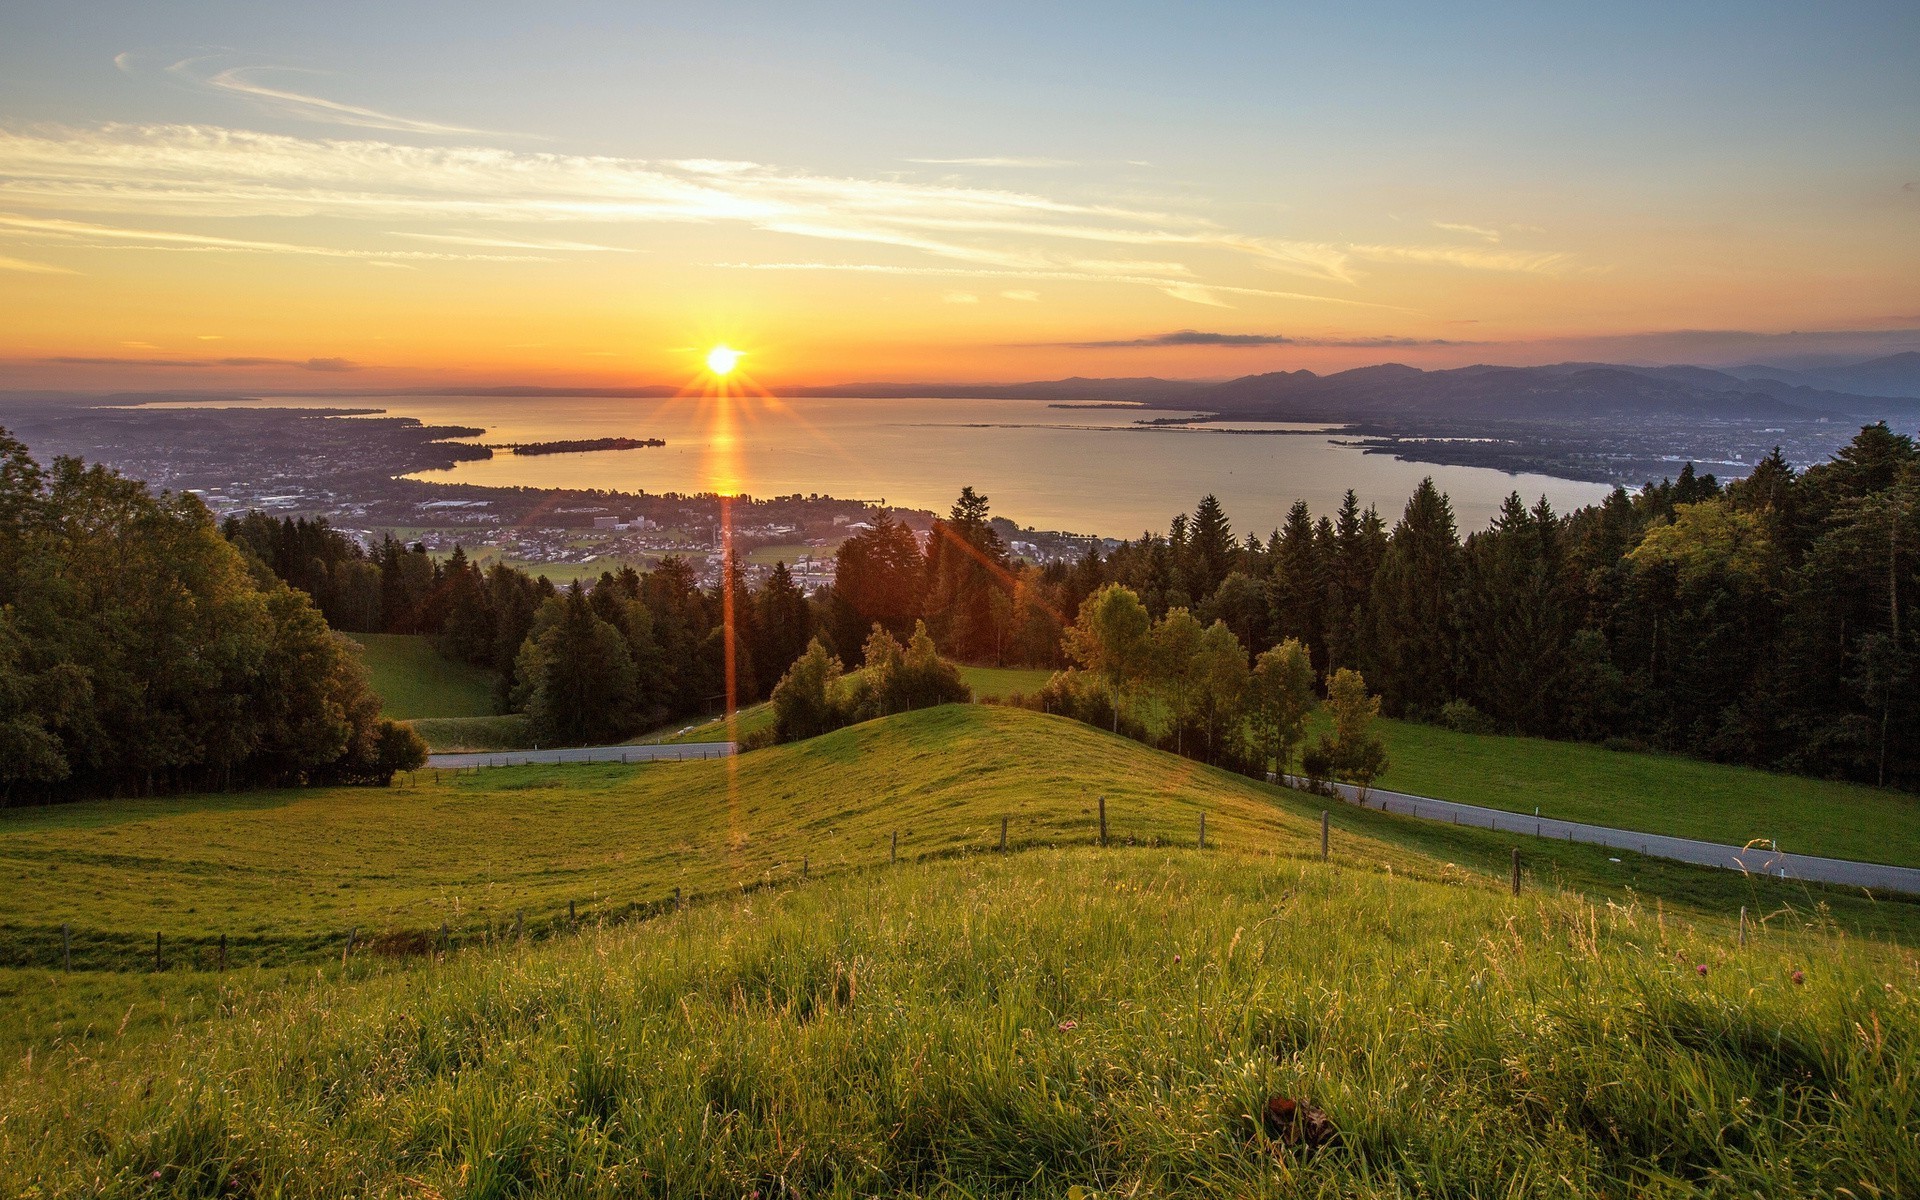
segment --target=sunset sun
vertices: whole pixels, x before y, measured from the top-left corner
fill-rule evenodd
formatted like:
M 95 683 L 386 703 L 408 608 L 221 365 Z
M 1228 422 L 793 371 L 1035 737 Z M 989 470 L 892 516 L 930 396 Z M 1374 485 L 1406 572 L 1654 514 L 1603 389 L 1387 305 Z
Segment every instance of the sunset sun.
M 725 377 L 735 370 L 743 353 L 724 344 L 719 344 L 711 348 L 706 355 L 705 362 L 709 371 L 716 376 Z

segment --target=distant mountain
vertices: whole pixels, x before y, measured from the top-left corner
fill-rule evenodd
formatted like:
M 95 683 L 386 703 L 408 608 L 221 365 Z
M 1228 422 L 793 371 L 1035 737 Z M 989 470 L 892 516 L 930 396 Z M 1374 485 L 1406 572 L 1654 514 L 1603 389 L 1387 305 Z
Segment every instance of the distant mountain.
M 1871 419 L 1920 413 L 1920 403 L 1910 399 L 1853 395 L 1772 379 L 1747 379 L 1699 367 L 1643 368 L 1608 364 L 1570 363 L 1538 367 L 1475 366 L 1431 372 L 1400 364 L 1386 364 L 1321 376 L 1305 370 L 1250 376 L 1186 393 L 1179 401 L 1231 416 L 1287 420 L 1352 421 L 1414 417 L 1539 420 L 1648 417 L 1778 421 L 1809 421 L 1835 417 Z
M 1765 380 L 1867 395 L 1920 398 L 1920 351 L 1906 351 L 1851 365 L 1793 370 L 1757 365 L 1732 368 L 1728 373 L 1747 380 Z

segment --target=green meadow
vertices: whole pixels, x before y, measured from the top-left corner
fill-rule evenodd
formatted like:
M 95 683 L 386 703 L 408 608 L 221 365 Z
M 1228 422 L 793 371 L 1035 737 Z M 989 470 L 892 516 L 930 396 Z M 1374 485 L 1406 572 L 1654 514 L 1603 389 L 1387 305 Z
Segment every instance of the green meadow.
M 87 804 L 0 813 L 0 1083 L 0 1194 L 25 1196 L 1020 1195 L 1908 1195 L 1920 1186 L 1920 905 L 1362 811 L 1203 767 L 1060 717 L 966 704 L 905 714 L 730 760 L 417 773 L 389 789 L 330 789 Z M 1261 1116 L 1275 1095 L 1323 1109 L 1337 1137 L 1312 1149 Z M 1507 866 L 1516 841 L 1525 856 L 1521 896 L 1509 894 Z M 1319 857 L 1322 807 L 1328 807 L 1331 855 Z M 64 924 L 75 969 L 60 970 Z
M 348 635 L 359 646 L 374 689 L 382 697 L 384 715 L 397 720 L 486 717 L 495 714 L 492 674 L 468 664 L 444 657 L 434 647 L 430 639 L 421 635 L 363 633 Z

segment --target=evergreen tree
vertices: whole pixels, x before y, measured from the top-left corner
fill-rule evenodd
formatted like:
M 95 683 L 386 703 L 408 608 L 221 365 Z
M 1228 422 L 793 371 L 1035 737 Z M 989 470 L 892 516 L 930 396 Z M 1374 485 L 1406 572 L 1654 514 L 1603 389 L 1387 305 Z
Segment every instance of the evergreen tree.
M 637 678 L 630 654 L 618 629 L 596 615 L 578 581 L 561 598 L 547 602 L 521 652 L 518 673 L 523 691 L 521 698 L 531 731 L 542 745 L 584 745 L 616 741 L 632 734 L 637 726 Z
M 1213 494 L 1207 494 L 1199 503 L 1193 515 L 1189 538 L 1189 560 L 1192 564 L 1189 586 L 1191 595 L 1196 602 L 1204 602 L 1212 597 L 1235 564 L 1236 548 L 1229 521 L 1221 504 Z
M 1428 478 L 1420 483 L 1395 529 L 1373 583 L 1368 603 L 1370 626 L 1366 654 L 1388 711 L 1395 714 L 1432 715 L 1453 696 L 1455 671 L 1454 602 L 1460 574 L 1460 552 L 1451 505 Z

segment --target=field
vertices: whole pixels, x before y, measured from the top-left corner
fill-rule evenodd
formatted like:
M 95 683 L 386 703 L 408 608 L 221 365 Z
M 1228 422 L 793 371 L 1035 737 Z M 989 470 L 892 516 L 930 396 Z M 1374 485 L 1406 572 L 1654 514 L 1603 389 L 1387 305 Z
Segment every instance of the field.
M 432 752 L 476 752 L 524 749 L 533 745 L 527 718 L 522 714 L 455 718 L 422 718 L 408 722 L 423 737 Z
M 142 1012 L 150 1032 L 43 1047 L 38 1060 L 15 1060 L 0 1100 L 0 1192 L 11 1195 L 769 1196 L 822 1194 L 1375 1196 L 1785 1194 L 1911 1195 L 1920 1185 L 1920 1012 L 1913 956 L 1786 920 L 1738 945 L 1723 922 L 1688 922 L 1643 901 L 1600 906 L 1553 891 L 1515 897 L 1464 872 L 1405 873 L 1219 851 L 1076 848 L 867 870 L 666 913 L 651 921 L 404 967 L 371 960 L 323 978 L 264 980 L 174 1000 L 201 1013 L 170 1028 Z M 1323 1109 L 1337 1136 L 1313 1153 L 1261 1118 L 1275 1096 L 1298 1097 Z
M 0 813 L 0 956 L 0 1106 L 0 1195 L 206 1195 L 1046 1194 L 1427 1195 L 1766 1193 L 1904 1195 L 1920 1186 L 1920 906 L 1527 839 L 1523 896 L 1507 894 L 1509 838 L 1333 805 L 1331 862 L 1319 861 L 1319 800 L 1195 765 L 1061 718 L 985 705 L 913 712 L 728 761 L 422 772 L 399 786 L 104 803 Z M 1271 1138 L 1257 1118 L 1270 1095 L 1306 1097 L 1327 1112 L 1339 1139 L 1311 1155 Z M 61 924 L 71 926 L 76 972 L 58 971 Z M 210 971 L 222 931 L 235 969 Z M 1098 846 L 1099 797 L 1105 796 L 1111 845 Z M 169 969 L 150 969 L 156 932 Z
M 1920 867 L 1920 799 L 1910 794 L 1716 764 L 1671 755 L 1614 751 L 1590 744 L 1528 738 L 1470 735 L 1410 722 L 1382 721 L 1380 727 L 1391 761 L 1380 787 L 1520 812 L 1532 812 L 1537 805 L 1544 816 L 1734 844 L 1765 837 L 1790 852 Z
M 1037 691 L 1046 684 L 1053 672 L 1044 669 L 1004 668 L 973 666 L 961 666 L 960 670 L 964 680 L 973 691 L 976 699 L 1003 699 L 1016 692 L 1029 694 Z
M 384 715 L 395 719 L 479 717 L 494 714 L 493 679 L 487 671 L 441 656 L 426 636 L 385 634 L 351 634 L 351 639 L 359 644 L 375 690 L 384 699 Z
M 886 862 L 894 833 L 903 858 L 952 856 L 994 846 L 1004 814 L 1013 846 L 1086 844 L 1097 838 L 1097 795 L 1106 795 L 1111 837 L 1118 843 L 1193 845 L 1204 810 L 1212 846 L 1291 859 L 1317 855 L 1319 801 L 1165 755 L 1068 720 L 989 706 L 949 706 L 874 722 L 729 761 L 512 767 L 471 773 L 420 771 L 389 789 L 323 789 L 0 811 L 0 963 L 57 965 L 66 924 L 76 964 L 109 967 L 149 964 L 156 932 L 179 964 L 209 964 L 223 934 L 233 963 L 280 964 L 336 955 L 350 930 L 364 939 L 448 931 L 457 944 L 492 938 L 516 919 L 546 930 L 572 910 L 591 919 L 663 903 L 678 887 L 687 898 L 834 872 Z M 1625 899 L 1630 889 L 1718 916 L 1825 905 L 1845 926 L 1908 940 L 1920 927 L 1920 906 L 1703 870 L 1559 842 L 1524 839 L 1530 877 Z M 1502 873 L 1513 838 L 1333 805 L 1335 860 L 1440 879 L 1467 869 Z

